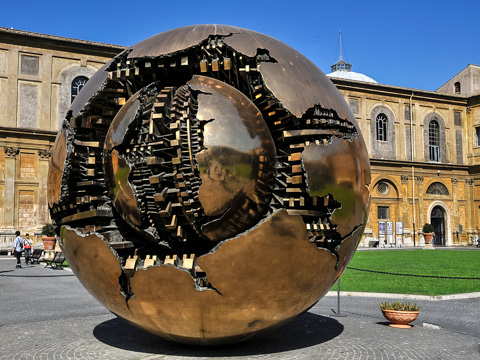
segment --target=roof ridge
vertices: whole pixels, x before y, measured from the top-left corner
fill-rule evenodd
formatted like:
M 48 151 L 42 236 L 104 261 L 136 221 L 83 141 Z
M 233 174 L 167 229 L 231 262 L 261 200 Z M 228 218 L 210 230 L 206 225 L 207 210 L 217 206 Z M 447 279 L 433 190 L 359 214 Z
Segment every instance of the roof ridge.
M 112 44 L 105 43 L 94 41 L 78 39 L 60 36 L 54 35 L 45 34 L 34 32 L 23 30 L 14 29 L 12 28 L 0 27 L 0 33 L 8 33 L 16 35 L 22 35 L 40 38 L 54 40 L 67 41 L 79 44 L 84 44 L 115 48 L 126 48 L 127 46 Z

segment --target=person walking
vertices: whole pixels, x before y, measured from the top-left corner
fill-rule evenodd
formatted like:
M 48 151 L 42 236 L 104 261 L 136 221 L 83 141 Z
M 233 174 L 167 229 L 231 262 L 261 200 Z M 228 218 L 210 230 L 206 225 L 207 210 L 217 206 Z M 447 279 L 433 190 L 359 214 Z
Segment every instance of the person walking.
M 14 241 L 14 247 L 13 252 L 14 250 L 14 255 L 17 259 L 16 269 L 17 268 L 22 268 L 20 259 L 23 249 L 23 243 L 24 239 L 20 236 L 20 231 L 16 231 L 15 236 L 16 234 L 16 237 Z
M 29 262 L 31 254 L 33 251 L 33 240 L 29 237 L 29 233 L 26 233 L 26 237 L 23 242 L 25 254 L 25 262 L 27 266 Z

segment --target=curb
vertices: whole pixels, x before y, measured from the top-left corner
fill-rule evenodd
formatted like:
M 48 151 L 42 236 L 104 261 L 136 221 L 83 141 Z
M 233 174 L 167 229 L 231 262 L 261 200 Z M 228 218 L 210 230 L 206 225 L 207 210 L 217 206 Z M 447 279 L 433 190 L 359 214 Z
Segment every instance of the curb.
M 452 300 L 469 299 L 480 298 L 480 292 L 468 293 L 446 295 L 430 296 L 426 295 L 404 294 L 382 293 L 355 292 L 340 291 L 340 295 L 343 296 L 371 297 L 388 298 L 405 299 L 409 300 L 428 301 L 437 301 Z M 337 291 L 329 291 L 326 296 L 337 296 Z

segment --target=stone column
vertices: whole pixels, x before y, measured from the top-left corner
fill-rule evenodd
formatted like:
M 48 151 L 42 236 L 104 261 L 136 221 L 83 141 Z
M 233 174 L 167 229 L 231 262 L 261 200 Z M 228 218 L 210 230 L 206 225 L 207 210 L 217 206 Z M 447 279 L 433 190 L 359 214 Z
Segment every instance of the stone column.
M 14 147 L 8 147 L 4 147 L 5 157 L 5 180 L 4 203 L 4 227 L 0 233 L 1 245 L 4 250 L 10 250 L 13 243 L 15 231 L 15 196 L 16 188 L 15 190 L 16 168 L 16 160 L 19 153 L 19 149 Z
M 424 192 L 423 185 L 424 177 L 420 176 L 416 176 L 416 191 L 418 202 L 418 210 L 416 214 L 417 215 L 416 228 L 417 236 L 416 236 L 419 241 L 417 241 L 417 244 L 423 245 L 423 234 L 422 230 L 423 226 L 426 222 L 426 215 L 424 212 Z
M 467 201 L 465 230 L 463 232 L 462 237 L 462 244 L 464 245 L 471 244 L 471 236 L 476 236 L 476 232 L 473 215 L 474 213 L 474 195 L 475 183 L 474 179 L 469 178 L 465 180 L 466 184 L 466 188 L 465 197 Z M 463 236 L 465 234 L 465 239 Z
M 446 230 L 446 245 L 452 245 L 453 241 L 452 237 L 451 239 L 451 234 L 458 229 L 459 221 L 458 202 L 458 178 L 452 178 L 451 180 L 452 184 L 453 210 L 453 219 L 452 217 L 451 222 L 452 228 L 447 232 Z
M 38 229 L 38 232 L 41 232 L 42 227 L 49 222 L 48 204 L 47 197 L 47 184 L 49 159 L 52 151 L 46 150 L 38 150 L 39 160 L 39 174 L 38 178 L 39 182 L 39 204 L 38 221 L 37 225 Z
M 404 175 L 401 175 L 401 181 L 402 211 L 402 215 L 400 219 L 403 223 L 403 230 L 404 234 L 403 237 L 403 241 L 404 245 L 413 245 L 412 231 L 411 228 L 414 225 L 408 221 L 408 214 L 409 210 L 408 195 L 409 197 L 408 188 L 408 176 Z
M 19 153 L 19 149 L 12 147 L 4 147 L 5 155 L 5 187 L 4 210 L 4 229 L 14 229 L 15 213 L 15 190 L 16 168 L 16 160 Z
M 402 216 L 401 220 L 405 223 L 407 222 L 408 218 L 408 195 L 409 197 L 408 190 L 408 176 L 402 175 L 401 176 L 401 182 L 402 186 L 401 190 L 402 202 Z

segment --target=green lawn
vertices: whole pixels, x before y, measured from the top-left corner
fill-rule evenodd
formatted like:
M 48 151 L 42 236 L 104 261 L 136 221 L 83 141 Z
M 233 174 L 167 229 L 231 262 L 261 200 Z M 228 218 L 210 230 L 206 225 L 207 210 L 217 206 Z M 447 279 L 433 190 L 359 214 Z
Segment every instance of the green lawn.
M 480 292 L 480 279 L 475 280 L 428 278 L 382 274 L 366 272 L 350 269 L 351 268 L 370 270 L 393 273 L 453 277 L 467 277 L 480 278 L 480 251 L 470 250 L 461 251 L 451 250 L 422 250 L 395 250 L 373 251 L 357 251 L 347 269 L 341 277 L 341 291 L 377 292 L 384 293 L 398 293 L 432 295 L 440 295 L 475 292 Z M 337 290 L 336 284 L 332 290 Z

